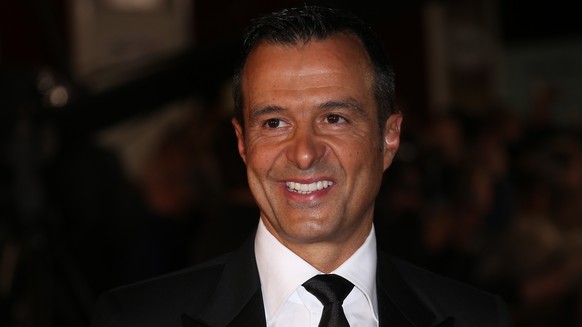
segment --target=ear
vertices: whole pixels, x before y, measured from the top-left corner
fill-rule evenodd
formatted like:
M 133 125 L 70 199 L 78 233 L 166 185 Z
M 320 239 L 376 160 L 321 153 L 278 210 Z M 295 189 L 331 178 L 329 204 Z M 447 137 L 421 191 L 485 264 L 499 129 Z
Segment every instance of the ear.
M 246 164 L 246 149 L 245 145 L 243 128 L 242 127 L 236 118 L 232 118 L 232 120 L 231 121 L 234 127 L 237 139 L 239 155 L 240 155 L 244 163 Z
M 390 166 L 399 147 L 400 141 L 400 135 L 402 120 L 402 114 L 399 112 L 393 114 L 387 119 L 384 127 L 383 138 L 383 156 L 384 160 L 383 165 L 384 171 Z

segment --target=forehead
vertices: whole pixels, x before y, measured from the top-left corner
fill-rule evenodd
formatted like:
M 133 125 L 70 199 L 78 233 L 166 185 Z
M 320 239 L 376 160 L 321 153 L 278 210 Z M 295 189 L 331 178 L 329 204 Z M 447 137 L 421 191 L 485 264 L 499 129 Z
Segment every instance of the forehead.
M 339 33 L 322 40 L 313 39 L 306 42 L 300 41 L 294 44 L 282 44 L 266 41 L 259 43 L 249 55 L 243 73 L 247 73 L 251 69 L 256 69 L 257 67 L 268 66 L 268 69 L 283 68 L 282 66 L 277 67 L 276 64 L 287 64 L 289 59 L 299 60 L 301 58 L 311 61 L 312 64 L 324 64 L 328 62 L 329 66 L 336 65 L 351 67 L 355 71 L 361 71 L 362 67 L 371 69 L 371 61 L 361 41 L 356 37 L 350 34 L 344 33 Z M 287 65 L 287 68 L 295 69 L 298 67 L 292 67 Z M 305 61 L 301 64 L 306 65 Z
M 327 86 L 331 88 L 336 87 L 344 91 L 360 92 L 358 94 L 372 93 L 373 75 L 372 63 L 360 40 L 351 34 L 340 33 L 323 40 L 312 40 L 291 45 L 263 42 L 254 49 L 249 56 L 242 75 L 242 90 L 247 101 L 249 96 L 264 93 L 268 90 L 321 88 Z

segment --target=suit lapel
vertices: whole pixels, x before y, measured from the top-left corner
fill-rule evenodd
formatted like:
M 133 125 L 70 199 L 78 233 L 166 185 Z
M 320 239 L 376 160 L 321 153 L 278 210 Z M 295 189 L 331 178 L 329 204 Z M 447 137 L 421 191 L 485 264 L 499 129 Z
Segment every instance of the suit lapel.
M 434 327 L 454 327 L 455 325 L 454 318 L 450 317 L 445 320 Z
M 377 280 L 379 315 L 380 326 L 415 327 L 454 327 L 454 320 L 450 318 L 443 321 L 443 319 L 438 319 L 434 312 L 416 295 L 401 276 L 399 272 L 386 254 L 378 252 Z
M 217 327 L 222 326 L 265 326 L 266 324 L 259 277 L 254 252 L 254 235 L 251 236 L 241 248 L 232 254 L 230 258 L 226 261 L 222 275 L 213 296 L 208 301 L 208 305 L 197 313 L 183 316 L 182 323 L 184 327 L 205 326 Z
M 259 289 L 241 311 L 228 325 L 233 327 L 240 326 L 265 326 L 264 310 L 259 310 L 256 308 L 263 308 L 262 295 Z M 183 327 L 202 327 L 221 326 L 219 325 L 211 324 L 195 316 L 191 316 L 183 314 L 181 318 L 182 324 Z
M 207 324 L 207 322 L 200 320 L 195 317 L 186 314 L 182 314 L 181 319 L 182 327 L 207 327 L 211 326 Z
M 249 301 L 243 308 L 239 314 L 235 317 L 233 321 L 227 325 L 233 327 L 238 326 L 266 326 L 265 318 L 265 314 L 263 302 L 262 297 L 262 293 L 260 289 L 258 289 Z

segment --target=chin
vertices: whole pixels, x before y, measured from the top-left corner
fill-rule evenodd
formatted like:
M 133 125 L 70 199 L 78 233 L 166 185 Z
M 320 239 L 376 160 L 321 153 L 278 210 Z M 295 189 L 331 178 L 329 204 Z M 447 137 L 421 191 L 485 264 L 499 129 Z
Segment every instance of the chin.
M 302 224 L 293 230 L 290 234 L 295 239 L 301 241 L 305 243 L 312 243 L 326 240 L 331 236 L 329 235 L 334 235 L 334 228 L 328 223 L 324 223 L 320 221 L 311 221 Z

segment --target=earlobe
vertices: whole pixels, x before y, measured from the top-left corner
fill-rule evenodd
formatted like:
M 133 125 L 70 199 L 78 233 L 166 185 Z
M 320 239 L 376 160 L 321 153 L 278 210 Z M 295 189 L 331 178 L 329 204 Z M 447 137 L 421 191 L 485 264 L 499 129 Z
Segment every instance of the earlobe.
M 400 141 L 400 135 L 402 120 L 402 114 L 399 112 L 393 114 L 388 118 L 384 127 L 383 140 L 384 170 L 385 170 L 390 166 L 397 151 L 399 147 Z
M 241 157 L 244 163 L 246 164 L 246 149 L 244 139 L 244 134 L 242 126 L 240 124 L 236 118 L 233 118 L 232 121 L 231 121 L 234 127 L 237 139 L 238 149 L 239 154 Z

